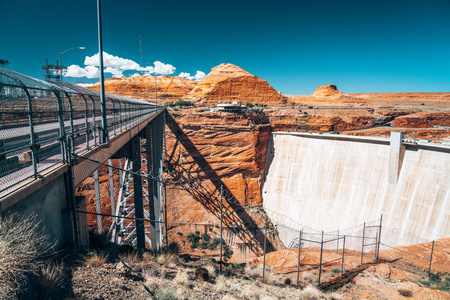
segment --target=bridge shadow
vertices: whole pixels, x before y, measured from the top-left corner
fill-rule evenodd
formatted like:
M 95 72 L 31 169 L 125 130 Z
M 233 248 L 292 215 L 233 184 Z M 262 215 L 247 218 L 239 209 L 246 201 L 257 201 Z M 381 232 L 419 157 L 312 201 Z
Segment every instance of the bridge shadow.
M 264 241 L 264 234 L 252 218 L 241 205 L 203 156 L 200 153 L 194 144 L 180 127 L 170 114 L 166 112 L 166 124 L 175 136 L 177 140 L 175 145 L 182 144 L 193 160 L 189 167 L 185 167 L 174 159 L 175 150 L 172 150 L 166 161 L 166 166 L 175 180 L 180 182 L 183 188 L 195 199 L 218 218 L 220 218 L 220 188 L 223 187 L 223 204 L 223 222 L 233 233 L 237 235 L 254 254 L 259 255 L 263 255 Z M 267 249 L 275 249 L 271 242 L 267 239 Z M 208 181 L 212 183 L 208 185 Z

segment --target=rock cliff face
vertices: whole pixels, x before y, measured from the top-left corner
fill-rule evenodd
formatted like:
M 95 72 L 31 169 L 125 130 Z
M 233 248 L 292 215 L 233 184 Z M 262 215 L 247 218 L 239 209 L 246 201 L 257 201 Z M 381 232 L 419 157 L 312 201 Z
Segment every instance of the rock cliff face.
M 140 77 L 118 78 L 105 79 L 105 91 L 114 94 L 154 102 L 155 98 L 155 77 L 139 76 Z M 197 82 L 192 80 L 178 77 L 161 76 L 157 76 L 156 81 L 158 101 L 165 104 L 165 103 L 174 101 L 183 97 L 194 88 Z M 100 90 L 100 85 L 99 82 L 89 88 L 96 90 Z
M 232 100 L 241 100 L 243 104 L 248 103 L 271 104 L 269 105 L 285 104 L 287 98 L 279 93 L 270 85 L 265 80 L 253 75 L 241 68 L 232 64 L 225 63 L 211 69 L 210 73 L 201 81 L 197 85 L 185 98 L 191 100 L 204 100 L 196 102 L 209 103 L 226 102 Z
M 228 228 L 242 228 L 238 230 L 228 229 L 227 240 L 233 241 L 232 246 L 237 255 L 253 255 L 261 251 L 264 238 L 260 229 L 264 223 L 264 216 L 258 211 L 252 213 L 247 206 L 262 205 L 261 187 L 265 165 L 265 160 L 271 129 L 266 117 L 262 113 L 250 112 L 243 114 L 219 113 L 202 113 L 191 110 L 189 114 L 172 112 L 167 115 L 165 167 L 170 173 L 171 182 L 167 186 L 168 206 L 170 230 L 184 236 L 195 230 L 201 231 L 204 226 L 219 225 L 220 209 L 220 190 L 222 189 L 224 220 L 224 226 Z M 179 238 L 182 245 L 187 242 Z

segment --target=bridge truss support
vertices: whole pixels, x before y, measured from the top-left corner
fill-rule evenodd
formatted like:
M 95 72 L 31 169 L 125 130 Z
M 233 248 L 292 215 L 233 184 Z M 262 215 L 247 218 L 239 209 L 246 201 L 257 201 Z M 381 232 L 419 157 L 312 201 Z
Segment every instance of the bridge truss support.
M 119 158 L 119 168 L 122 169 L 122 162 L 125 157 L 124 166 L 120 173 L 119 191 L 116 197 L 111 197 L 111 214 L 118 217 L 114 217 L 108 232 L 112 241 L 121 245 L 126 244 L 135 244 L 139 250 L 149 246 L 155 251 L 161 251 L 163 243 L 163 217 L 162 172 L 162 163 L 164 128 L 164 114 L 161 114 L 142 130 L 140 134 L 135 136 L 118 152 L 112 158 Z M 145 148 L 141 146 L 141 138 L 145 139 Z M 145 158 L 141 156 L 141 148 L 145 149 Z M 113 172 L 109 172 L 110 182 L 112 181 Z M 110 195 L 116 195 L 112 189 Z M 95 181 L 96 186 L 99 181 Z

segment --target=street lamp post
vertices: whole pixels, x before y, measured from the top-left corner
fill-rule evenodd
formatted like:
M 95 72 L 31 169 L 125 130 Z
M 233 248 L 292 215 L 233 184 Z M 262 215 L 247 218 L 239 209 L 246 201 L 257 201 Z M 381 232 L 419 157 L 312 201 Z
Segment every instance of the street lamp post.
M 71 48 L 64 51 L 60 53 L 59 54 L 59 63 L 60 69 L 59 67 L 60 75 L 60 81 L 63 82 L 63 78 L 62 69 L 63 66 L 62 61 L 62 54 L 63 54 L 69 51 L 77 49 L 81 50 L 85 50 L 87 48 L 83 47 L 73 47 L 75 48 Z

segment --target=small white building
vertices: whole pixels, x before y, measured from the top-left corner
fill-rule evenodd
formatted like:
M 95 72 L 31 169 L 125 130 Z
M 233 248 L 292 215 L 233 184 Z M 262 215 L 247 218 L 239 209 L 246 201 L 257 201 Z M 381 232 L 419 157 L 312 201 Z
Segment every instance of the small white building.
M 238 112 L 246 110 L 248 108 L 244 105 L 240 105 L 237 101 L 234 101 L 230 104 L 231 103 L 227 103 L 217 104 L 217 109 L 218 111 L 233 112 Z

